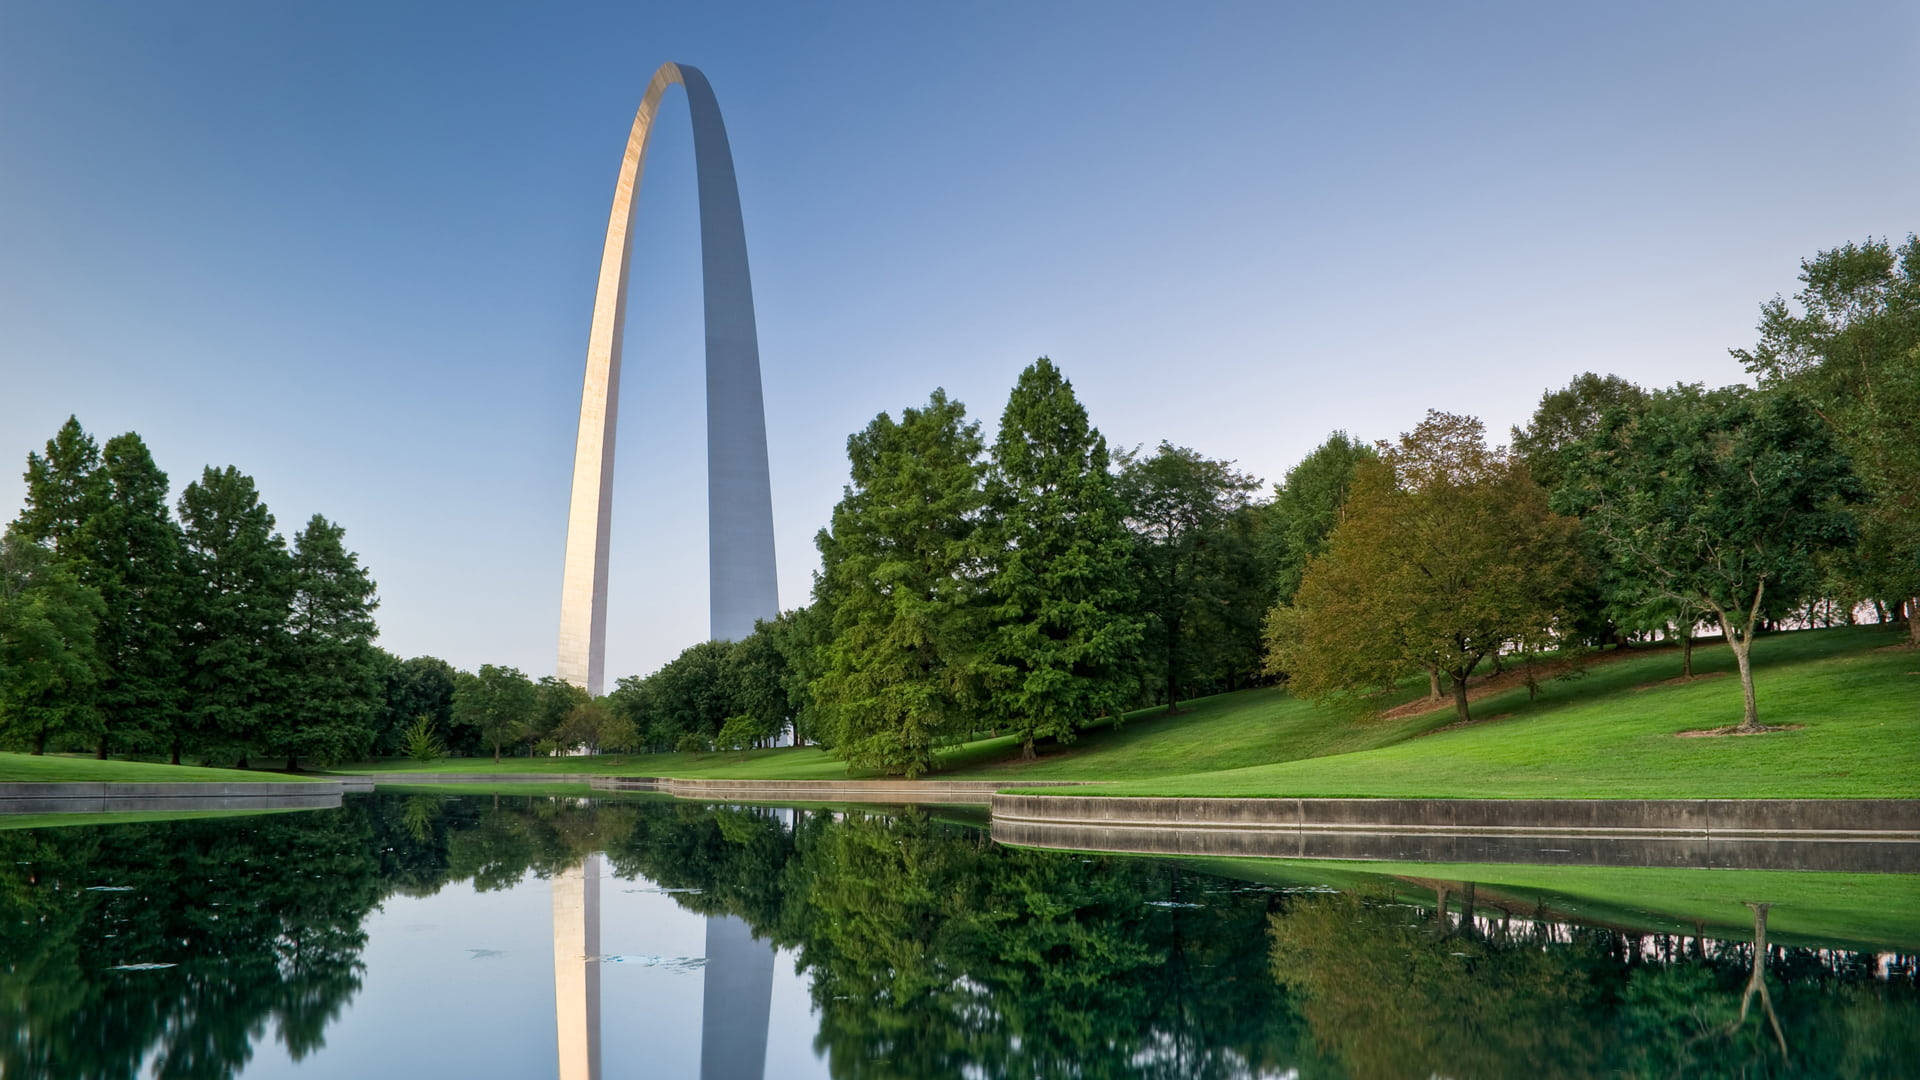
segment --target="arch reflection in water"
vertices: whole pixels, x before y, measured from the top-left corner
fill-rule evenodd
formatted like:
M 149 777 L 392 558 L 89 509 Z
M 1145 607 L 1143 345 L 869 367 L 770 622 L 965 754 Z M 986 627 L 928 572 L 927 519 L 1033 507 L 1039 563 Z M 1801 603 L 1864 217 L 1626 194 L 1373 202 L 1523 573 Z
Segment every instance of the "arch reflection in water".
M 764 1077 L 775 951 L 770 941 L 756 937 L 748 922 L 734 915 L 708 915 L 705 922 L 700 1071 L 701 1080 L 759 1080 Z M 555 1001 L 559 1080 L 599 1080 L 602 1075 L 601 1038 L 601 855 L 593 852 L 580 863 L 554 874 L 552 882 Z

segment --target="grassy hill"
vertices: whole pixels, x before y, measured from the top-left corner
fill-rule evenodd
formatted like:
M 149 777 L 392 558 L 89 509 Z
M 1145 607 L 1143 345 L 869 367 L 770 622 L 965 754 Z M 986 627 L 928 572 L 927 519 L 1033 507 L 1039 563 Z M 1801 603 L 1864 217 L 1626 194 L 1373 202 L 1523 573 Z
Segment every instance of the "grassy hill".
M 263 771 L 211 768 L 116 760 L 101 761 L 89 756 L 50 754 L 41 756 L 0 752 L 0 782 L 273 782 L 312 780 L 321 778 Z
M 1185 703 L 1176 715 L 1159 708 L 1133 714 L 1119 727 L 1090 730 L 1070 745 L 1046 745 L 1036 760 L 1023 762 L 1011 738 L 981 740 L 944 751 L 938 778 L 970 779 L 1107 781 L 1099 790 L 1125 794 L 1234 795 L 1446 795 L 1463 797 L 1920 796 L 1920 654 L 1896 648 L 1900 635 L 1874 626 L 1773 634 L 1755 642 L 1762 720 L 1799 729 L 1749 737 L 1680 738 L 1678 732 L 1734 722 L 1741 706 L 1731 655 L 1723 645 L 1702 645 L 1694 651 L 1695 680 L 1680 682 L 1678 649 L 1643 649 L 1603 653 L 1564 677 L 1543 679 L 1531 699 L 1519 673 L 1475 682 L 1474 723 L 1456 727 L 1450 703 L 1423 708 L 1424 687 L 1406 683 L 1380 718 L 1320 708 L 1268 687 Z M 814 747 L 737 753 L 610 755 L 588 758 L 448 759 L 424 765 L 404 760 L 362 764 L 342 771 L 532 772 L 826 780 L 850 775 L 842 764 Z

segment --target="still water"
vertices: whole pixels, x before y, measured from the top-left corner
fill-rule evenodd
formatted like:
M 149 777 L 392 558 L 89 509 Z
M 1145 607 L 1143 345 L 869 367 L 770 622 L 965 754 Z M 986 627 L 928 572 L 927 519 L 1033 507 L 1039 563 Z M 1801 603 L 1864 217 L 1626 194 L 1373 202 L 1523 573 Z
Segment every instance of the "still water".
M 1647 906 L 1620 902 L 1616 871 L 1573 872 L 1562 894 L 1435 868 L 1389 874 L 1348 866 L 1171 861 L 1016 850 L 997 845 L 967 812 L 715 807 L 646 798 L 599 800 L 385 794 L 349 797 L 341 810 L 0 831 L 0 1076 L 15 1077 L 1060 1077 L 1273 1077 L 1920 1076 L 1920 978 L 1913 878 L 1698 871 L 1646 879 Z M 1720 885 L 1747 895 L 1692 902 Z

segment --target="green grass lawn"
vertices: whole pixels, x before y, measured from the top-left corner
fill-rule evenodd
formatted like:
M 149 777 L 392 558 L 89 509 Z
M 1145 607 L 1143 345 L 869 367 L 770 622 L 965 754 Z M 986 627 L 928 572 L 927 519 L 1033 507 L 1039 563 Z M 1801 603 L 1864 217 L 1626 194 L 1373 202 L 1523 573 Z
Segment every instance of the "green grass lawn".
M 1181 860 L 1211 874 L 1282 886 L 1325 884 L 1346 890 L 1362 887 L 1384 875 L 1401 879 L 1409 891 L 1431 902 L 1433 883 L 1476 882 L 1479 904 L 1506 907 L 1518 914 L 1540 904 L 1550 912 L 1593 923 L 1637 931 L 1693 933 L 1703 926 L 1711 934 L 1739 939 L 1751 936 L 1753 915 L 1744 902 L 1770 902 L 1768 936 L 1783 943 L 1840 945 L 1908 950 L 1920 948 L 1920 879 L 1907 875 L 1658 868 L 1616 868 L 1511 864 L 1444 864 L 1237 859 Z M 1461 894 L 1455 889 L 1450 898 L 1457 910 Z
M 1920 654 L 1880 648 L 1899 639 L 1874 627 L 1774 635 L 1755 642 L 1761 720 L 1799 729 L 1746 737 L 1680 738 L 1678 732 L 1724 725 L 1739 718 L 1739 684 L 1729 677 L 1636 689 L 1673 668 L 1671 653 L 1597 666 L 1581 679 L 1549 686 L 1537 702 L 1527 703 L 1524 689 L 1477 703 L 1477 714 L 1489 718 L 1470 725 L 1354 752 L 1211 772 L 1156 777 L 1089 788 L 1089 793 L 1213 796 L 1660 797 L 1920 797 L 1920 673 Z M 1723 670 L 1732 660 L 1724 647 L 1696 651 L 1696 670 Z
M 1273 688 L 1244 691 L 1132 714 L 1121 727 L 1086 730 L 1072 745 L 1043 745 L 1037 760 L 1023 761 L 1013 738 L 980 740 L 944 750 L 932 779 L 1004 779 L 1012 789 L 1025 779 L 1105 781 L 1098 791 L 1117 794 L 1226 795 L 1432 795 L 1465 797 L 1920 796 L 1920 673 L 1920 653 L 1882 648 L 1903 639 L 1895 631 L 1866 627 L 1776 634 L 1755 642 L 1757 685 L 1764 722 L 1803 725 L 1800 730 L 1739 738 L 1680 739 L 1676 732 L 1736 722 L 1741 698 L 1730 651 L 1718 644 L 1695 648 L 1696 681 L 1672 684 L 1681 666 L 1677 648 L 1645 649 L 1599 657 L 1575 677 L 1545 680 L 1532 700 L 1522 685 L 1474 700 L 1475 724 L 1454 729 L 1451 703 L 1385 720 L 1314 706 Z M 338 771 L 509 772 L 757 779 L 836 779 L 860 775 L 815 747 L 744 752 L 649 754 L 559 758 L 447 759 L 424 764 L 402 759 L 344 766 Z M 1407 682 L 1387 704 L 1405 704 L 1424 695 L 1424 683 Z
M 322 777 L 285 774 L 258 770 L 237 770 L 118 760 L 98 760 L 90 756 L 50 754 L 41 756 L 15 753 L 0 753 L 0 782 L 275 782 L 316 780 Z

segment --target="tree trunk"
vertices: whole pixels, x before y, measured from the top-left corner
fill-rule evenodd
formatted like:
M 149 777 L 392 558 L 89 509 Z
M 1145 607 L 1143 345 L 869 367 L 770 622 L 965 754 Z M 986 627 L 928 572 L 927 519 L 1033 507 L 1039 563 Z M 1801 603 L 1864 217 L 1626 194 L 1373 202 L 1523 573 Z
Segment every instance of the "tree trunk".
M 181 742 L 177 734 L 171 744 L 170 764 L 178 766 L 181 762 Z
M 1438 667 L 1430 664 L 1426 669 L 1429 676 L 1429 700 L 1438 702 L 1441 698 L 1441 688 Z
M 31 754 L 35 756 L 42 756 L 45 752 L 45 747 L 48 740 L 48 729 L 43 725 L 36 733 Z
M 299 771 L 299 767 L 296 755 L 288 754 L 286 771 L 290 773 Z
M 1493 663 L 1491 673 L 1492 676 L 1497 676 L 1503 673 L 1504 669 L 1504 654 L 1496 649 L 1493 655 Z
M 1690 627 L 1684 636 L 1683 651 L 1683 678 L 1691 678 L 1693 673 L 1691 660 L 1694 644 L 1694 638 Z
M 493 746 L 493 759 L 495 764 L 499 764 L 501 761 L 501 749 L 500 744 L 496 743 Z
M 1453 686 L 1453 695 L 1458 720 L 1463 723 L 1470 721 L 1470 717 L 1467 690 L 1467 682 L 1465 673 L 1452 676 Z
M 1744 732 L 1756 732 L 1762 729 L 1757 717 L 1757 706 L 1750 660 L 1751 638 L 1737 638 L 1723 622 L 1723 629 L 1735 657 L 1742 686 L 1744 705 L 1743 719 L 1737 730 Z
M 97 760 L 107 760 L 108 756 L 108 738 L 107 734 L 103 732 L 100 737 L 97 745 L 96 756 Z
M 1037 755 L 1033 738 L 1029 738 L 1024 741 L 1021 755 L 1023 761 L 1031 761 L 1036 760 Z
M 1909 644 L 1920 649 L 1920 598 L 1908 599 L 1906 605 L 1908 626 L 1909 624 Z

